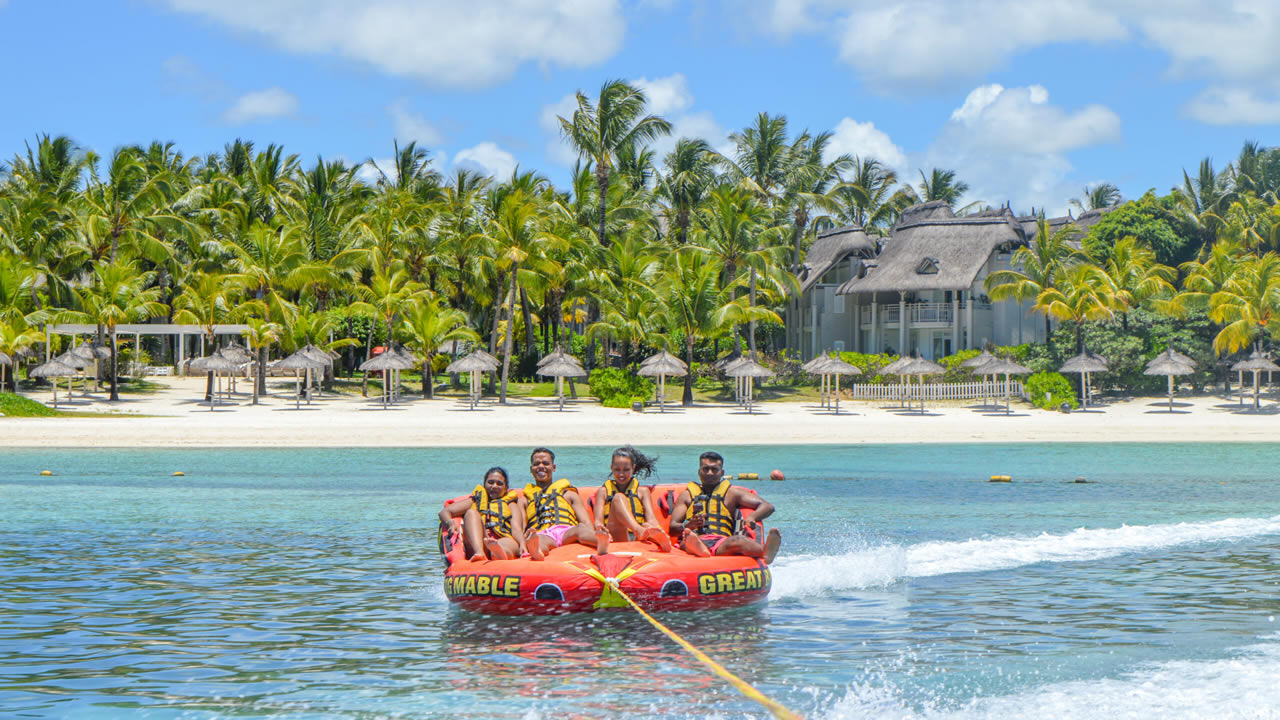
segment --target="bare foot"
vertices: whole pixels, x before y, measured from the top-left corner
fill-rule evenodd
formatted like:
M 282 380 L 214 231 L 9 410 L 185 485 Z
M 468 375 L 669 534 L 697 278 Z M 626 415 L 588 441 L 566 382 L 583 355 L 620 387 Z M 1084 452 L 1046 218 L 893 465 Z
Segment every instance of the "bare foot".
M 531 557 L 534 561 L 543 561 L 545 557 L 541 547 L 541 543 L 540 538 L 534 537 L 531 541 L 527 543 L 526 547 Z
M 764 560 L 766 564 L 772 563 L 778 552 L 780 547 L 781 539 L 780 533 L 777 528 L 772 528 L 768 533 L 764 548 Z
M 710 557 L 711 553 L 698 536 L 691 531 L 686 529 L 683 535 L 681 543 L 681 547 L 685 552 L 698 557 Z
M 608 532 L 598 531 L 595 534 L 597 553 L 597 555 L 607 555 L 609 550 L 610 536 Z
M 511 559 L 501 544 L 496 539 L 488 538 L 484 543 L 490 559 L 497 560 L 506 560 Z
M 638 538 L 640 541 L 652 543 L 658 547 L 661 552 L 670 552 L 672 547 L 669 536 L 659 528 L 651 527 L 643 530 Z
M 486 555 L 482 552 L 472 555 L 469 559 L 469 561 L 474 562 L 481 562 L 487 560 Z

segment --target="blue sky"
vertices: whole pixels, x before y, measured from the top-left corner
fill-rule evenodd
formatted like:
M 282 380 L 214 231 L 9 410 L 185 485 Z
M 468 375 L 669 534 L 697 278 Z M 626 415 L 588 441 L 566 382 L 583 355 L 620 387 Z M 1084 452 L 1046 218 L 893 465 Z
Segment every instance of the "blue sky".
M 103 154 L 122 144 L 168 140 L 190 155 L 215 151 L 236 137 L 281 144 L 310 164 L 317 155 L 354 161 L 389 158 L 394 137 L 429 147 L 443 172 L 466 165 L 504 176 L 518 163 L 564 183 L 573 157 L 554 129 L 554 116 L 569 112 L 575 90 L 594 96 L 603 82 L 616 77 L 640 83 L 680 134 L 700 135 L 719 148 L 760 111 L 787 115 L 793 130 L 833 130 L 838 151 L 879 158 L 918 182 L 917 168 L 949 167 L 973 187 L 967 200 L 1062 211 L 1090 182 L 1111 181 L 1131 198 L 1154 186 L 1163 193 L 1208 154 L 1221 166 L 1233 159 L 1245 138 L 1280 145 L 1280 3 L 1273 0 L 772 0 L 746 1 L 440 0 L 135 0 L 131 2 L 0 0 L 0 56 L 8 107 L 0 115 L 0 156 L 9 158 L 39 133 L 64 134 Z

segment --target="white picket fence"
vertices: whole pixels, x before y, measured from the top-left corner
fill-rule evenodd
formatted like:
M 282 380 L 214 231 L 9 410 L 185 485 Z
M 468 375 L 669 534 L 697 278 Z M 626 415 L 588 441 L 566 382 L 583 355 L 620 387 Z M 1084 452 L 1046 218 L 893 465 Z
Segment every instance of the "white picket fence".
M 925 401 L 950 400 L 966 400 L 1005 396 L 1005 382 L 1001 380 L 993 382 L 939 383 L 924 382 L 923 388 L 916 380 L 911 380 L 905 387 L 899 383 L 887 384 L 854 384 L 847 386 L 842 385 L 842 390 L 849 390 L 854 400 L 882 400 L 897 401 L 904 398 L 910 400 L 920 400 L 922 389 Z M 1008 393 L 1014 397 L 1025 397 L 1022 382 L 1010 379 Z

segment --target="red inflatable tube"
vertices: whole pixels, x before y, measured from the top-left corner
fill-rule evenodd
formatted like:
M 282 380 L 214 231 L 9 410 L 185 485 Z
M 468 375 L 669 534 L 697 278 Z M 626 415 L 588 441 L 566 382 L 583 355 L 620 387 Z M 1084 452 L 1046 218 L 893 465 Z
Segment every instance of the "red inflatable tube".
M 575 543 L 551 550 L 544 561 L 534 561 L 527 556 L 511 560 L 465 561 L 462 545 L 442 528 L 440 543 L 448 566 L 444 575 L 444 591 L 452 603 L 478 613 L 500 615 L 552 615 L 629 607 L 609 583 L 609 579 L 647 611 L 656 612 L 736 607 L 765 600 L 771 585 L 770 570 L 762 560 L 740 556 L 696 557 L 676 548 L 664 554 L 651 544 L 639 542 L 612 542 L 607 556 L 596 555 L 593 548 Z M 684 485 L 651 486 L 660 526 L 668 527 L 670 508 Z M 584 499 L 590 512 L 595 489 L 581 489 L 593 497 Z

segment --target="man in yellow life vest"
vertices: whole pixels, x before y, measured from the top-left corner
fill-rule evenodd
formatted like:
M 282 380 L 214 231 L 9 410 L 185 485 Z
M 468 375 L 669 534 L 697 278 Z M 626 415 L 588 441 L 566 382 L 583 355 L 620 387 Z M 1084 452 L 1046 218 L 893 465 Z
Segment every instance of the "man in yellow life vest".
M 675 501 L 670 520 L 670 533 L 682 537 L 681 547 L 687 552 L 702 557 L 713 555 L 739 555 L 763 559 L 767 563 L 771 563 L 780 548 L 781 536 L 776 528 L 771 529 L 763 543 L 759 538 L 760 522 L 772 514 L 775 507 L 743 488 L 733 487 L 731 481 L 724 478 L 723 456 L 710 450 L 699 457 L 699 482 L 690 482 Z M 752 510 L 749 519 L 739 523 L 742 509 Z M 738 533 L 752 531 L 754 539 Z
M 487 557 L 494 560 L 512 559 L 521 556 L 524 536 L 524 516 L 514 510 L 520 492 L 510 490 L 507 471 L 499 466 L 486 471 L 482 485 L 477 485 L 469 497 L 448 504 L 439 513 L 440 522 L 452 530 L 454 518 L 462 517 L 464 547 L 467 557 L 473 561 L 482 561 Z
M 574 541 L 594 548 L 598 543 L 593 529 L 585 520 L 588 516 L 576 489 L 566 479 L 554 480 L 555 454 L 548 448 L 538 447 L 531 452 L 530 469 L 534 482 L 527 485 L 517 500 L 516 513 L 523 517 L 526 525 L 525 546 L 532 559 L 542 561 L 547 551 Z
M 594 502 L 597 549 L 603 553 L 607 552 L 609 540 L 626 541 L 633 538 L 654 544 L 663 552 L 671 551 L 671 542 L 666 532 L 657 524 L 650 490 L 639 485 L 639 476 L 649 477 L 657 461 L 628 445 L 615 450 L 611 458 L 611 477 L 596 493 Z

